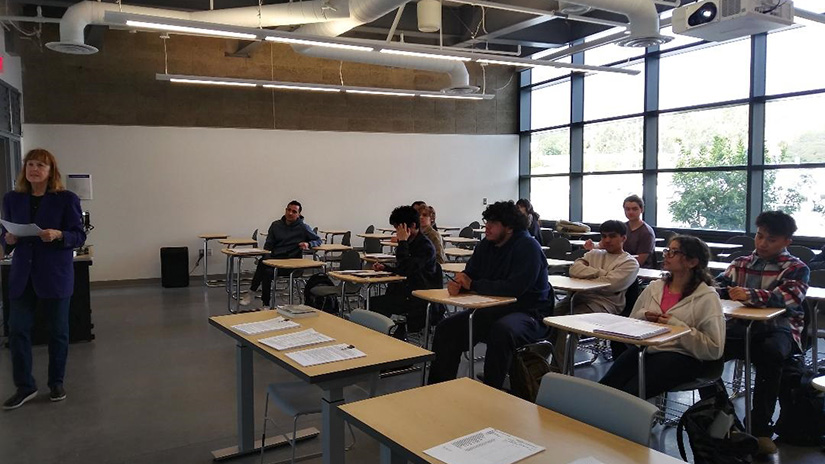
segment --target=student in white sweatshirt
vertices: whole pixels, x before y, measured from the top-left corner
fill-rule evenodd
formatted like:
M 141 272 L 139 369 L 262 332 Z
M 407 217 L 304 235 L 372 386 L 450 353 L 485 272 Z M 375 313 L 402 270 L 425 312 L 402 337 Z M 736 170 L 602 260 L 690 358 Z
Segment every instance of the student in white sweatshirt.
M 721 358 L 724 351 L 725 331 L 725 321 L 718 293 L 709 285 L 713 282 L 707 268 L 710 255 L 707 245 L 699 239 L 691 236 L 676 236 L 670 242 L 668 248 L 664 250 L 664 269 L 670 273 L 664 278 L 651 283 L 639 296 L 630 317 L 665 324 L 689 327 L 691 332 L 675 340 L 649 349 L 645 361 L 645 371 L 646 393 L 648 397 L 654 397 L 679 385 L 695 379 L 702 370 L 702 361 L 712 361 Z M 600 382 L 634 395 L 638 395 L 638 347 L 632 346 L 618 357 Z

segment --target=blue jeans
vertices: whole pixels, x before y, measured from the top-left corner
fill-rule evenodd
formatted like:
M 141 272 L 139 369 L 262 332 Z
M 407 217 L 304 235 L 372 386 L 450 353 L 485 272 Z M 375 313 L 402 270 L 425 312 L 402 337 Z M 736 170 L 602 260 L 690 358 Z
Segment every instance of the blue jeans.
M 49 388 L 63 384 L 67 361 L 69 337 L 69 315 L 70 297 L 62 298 L 38 298 L 34 291 L 30 281 L 20 298 L 10 300 L 9 323 L 9 342 L 12 360 L 13 372 L 13 379 L 16 387 L 21 390 L 28 391 L 36 390 L 36 383 L 32 375 L 32 359 L 31 332 L 34 322 L 36 306 L 39 300 L 47 315 L 50 325 L 48 384 Z

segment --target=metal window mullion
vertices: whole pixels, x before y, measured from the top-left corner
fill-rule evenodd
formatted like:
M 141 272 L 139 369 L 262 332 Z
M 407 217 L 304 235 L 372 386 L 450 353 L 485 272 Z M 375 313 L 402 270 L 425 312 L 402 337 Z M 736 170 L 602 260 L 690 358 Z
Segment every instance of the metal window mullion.
M 756 231 L 755 222 L 756 216 L 763 210 L 764 190 L 764 179 L 765 145 L 764 141 L 765 129 L 765 105 L 767 50 L 767 34 L 752 35 L 751 42 L 750 91 L 748 143 L 748 171 L 746 215 L 746 231 L 751 233 Z
M 518 108 L 520 133 L 519 140 L 518 167 L 519 176 L 518 185 L 519 198 L 530 198 L 530 178 L 525 176 L 530 176 L 531 154 L 530 150 L 531 138 L 531 111 L 532 89 L 528 88 L 521 88 L 519 94 L 519 110 Z M 531 83 L 531 70 L 527 69 L 519 74 L 520 86 L 523 87 Z
M 570 137 L 570 205 L 569 212 L 570 220 L 577 221 L 582 221 L 583 195 L 583 138 L 584 128 L 583 123 L 584 91 L 584 75 L 580 73 L 573 73 L 571 77 L 571 109 L 570 116 L 571 120 Z M 584 64 L 584 53 L 572 54 L 572 64 Z
M 658 165 L 658 116 L 657 112 L 659 104 L 659 81 L 660 77 L 659 60 L 658 47 L 650 47 L 645 58 L 644 118 L 643 123 L 643 198 L 645 202 L 644 219 L 648 224 L 657 224 L 658 199 L 657 195 L 658 183 L 657 169 Z
M 531 155 L 530 151 L 531 139 L 531 134 L 529 133 L 521 133 L 519 137 L 519 192 L 519 198 L 531 198 L 530 193 Z

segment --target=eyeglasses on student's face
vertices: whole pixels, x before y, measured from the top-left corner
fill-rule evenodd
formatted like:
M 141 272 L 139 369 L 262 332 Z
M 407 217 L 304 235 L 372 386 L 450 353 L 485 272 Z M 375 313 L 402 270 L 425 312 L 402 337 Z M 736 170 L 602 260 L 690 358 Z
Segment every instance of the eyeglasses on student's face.
M 685 255 L 683 251 L 679 249 L 666 248 L 662 250 L 662 252 L 664 256 L 673 257 L 679 254 Z

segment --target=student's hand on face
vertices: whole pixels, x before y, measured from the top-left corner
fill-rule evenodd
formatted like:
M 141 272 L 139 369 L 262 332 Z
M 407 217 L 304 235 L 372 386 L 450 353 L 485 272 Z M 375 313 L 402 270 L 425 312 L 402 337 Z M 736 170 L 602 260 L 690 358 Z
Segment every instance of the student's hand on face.
M 650 322 L 658 322 L 660 317 L 662 314 L 657 312 L 651 311 L 646 311 L 644 315 L 645 315 L 646 320 Z
M 669 322 L 671 315 L 669 314 L 663 314 L 659 315 L 657 322 L 661 324 L 669 324 Z
M 593 249 L 594 249 L 594 244 L 592 240 L 591 239 L 587 239 L 589 240 L 586 240 L 583 246 L 583 248 L 589 251 Z
M 750 293 L 745 288 L 741 287 L 728 287 L 728 291 L 730 299 L 736 301 L 744 301 L 750 298 Z
M 397 240 L 400 241 L 406 241 L 409 237 L 410 235 L 409 230 L 406 224 L 399 224 L 396 228 L 396 232 Z
M 454 281 L 450 280 L 447 285 L 449 285 L 447 287 L 449 295 L 454 296 L 459 294 L 461 290 L 461 285 L 458 283 Z
M 307 250 L 309 248 L 309 244 L 306 242 L 302 242 L 298 244 L 299 248 L 303 250 Z
M 376 271 L 383 271 L 385 268 L 384 264 L 378 263 L 373 263 L 372 268 Z

